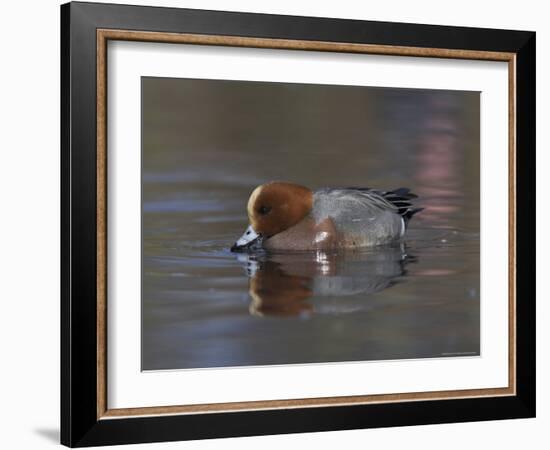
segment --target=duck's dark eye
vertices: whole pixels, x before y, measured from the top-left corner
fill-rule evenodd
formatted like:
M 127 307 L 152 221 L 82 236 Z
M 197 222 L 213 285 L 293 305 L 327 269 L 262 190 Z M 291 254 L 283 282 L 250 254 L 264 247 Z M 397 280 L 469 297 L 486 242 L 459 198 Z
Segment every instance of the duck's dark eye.
M 266 215 L 271 211 L 271 207 L 265 206 L 260 206 L 257 210 L 260 215 Z

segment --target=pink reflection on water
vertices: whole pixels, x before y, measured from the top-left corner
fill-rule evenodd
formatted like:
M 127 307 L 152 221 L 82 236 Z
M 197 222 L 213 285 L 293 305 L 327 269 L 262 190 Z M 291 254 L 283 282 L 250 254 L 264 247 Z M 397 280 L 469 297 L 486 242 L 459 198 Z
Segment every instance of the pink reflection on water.
M 457 271 L 456 270 L 436 269 L 428 269 L 426 270 L 419 270 L 415 272 L 415 275 L 432 276 L 444 276 L 451 275 L 457 273 Z
M 423 131 L 418 143 L 420 148 L 417 157 L 415 177 L 418 181 L 418 192 L 422 197 L 426 208 L 422 215 L 424 219 L 442 227 L 448 226 L 450 216 L 460 211 L 460 206 L 458 202 L 461 196 L 460 189 L 460 175 L 462 171 L 462 162 L 458 154 L 459 150 L 457 135 L 459 131 L 451 114 L 452 102 L 440 99 L 436 102 L 432 102 L 431 107 L 432 114 L 428 116 L 422 125 Z

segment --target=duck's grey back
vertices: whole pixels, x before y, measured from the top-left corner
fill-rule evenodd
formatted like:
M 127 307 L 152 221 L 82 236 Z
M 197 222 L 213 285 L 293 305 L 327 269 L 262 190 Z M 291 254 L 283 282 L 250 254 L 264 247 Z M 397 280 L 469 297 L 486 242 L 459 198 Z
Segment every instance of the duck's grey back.
M 396 207 L 377 192 L 366 189 L 354 189 L 348 188 L 336 189 L 326 188 L 314 192 L 311 216 L 318 223 L 331 218 L 338 232 L 345 236 L 346 240 L 350 239 L 356 243 L 352 246 L 367 246 L 387 243 L 398 239 L 404 234 L 405 224 Z

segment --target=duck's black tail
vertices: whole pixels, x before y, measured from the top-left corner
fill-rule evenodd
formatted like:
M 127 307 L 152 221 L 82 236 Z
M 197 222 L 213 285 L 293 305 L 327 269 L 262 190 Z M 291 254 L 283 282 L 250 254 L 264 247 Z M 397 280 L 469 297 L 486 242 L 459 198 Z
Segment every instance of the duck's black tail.
M 410 191 L 410 189 L 406 188 L 401 188 L 391 191 L 381 192 L 382 196 L 392 204 L 398 208 L 398 213 L 403 217 L 406 227 L 412 217 L 417 213 L 423 210 L 425 208 L 415 208 L 411 202 L 411 200 L 418 198 L 418 196 Z

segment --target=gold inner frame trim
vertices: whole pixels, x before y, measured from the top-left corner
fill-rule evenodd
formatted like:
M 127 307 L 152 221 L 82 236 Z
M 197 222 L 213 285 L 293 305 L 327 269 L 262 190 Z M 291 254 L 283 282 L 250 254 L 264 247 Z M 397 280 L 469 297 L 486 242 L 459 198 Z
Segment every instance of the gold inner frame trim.
M 125 417 L 207 413 L 334 406 L 430 400 L 439 400 L 484 397 L 511 396 L 516 394 L 516 170 L 515 162 L 516 154 L 515 141 L 516 119 L 516 53 L 452 49 L 396 46 L 334 42 L 255 38 L 235 36 L 189 34 L 107 29 L 97 29 L 97 168 L 97 327 L 97 418 L 107 420 Z M 509 231 L 508 235 L 509 255 L 509 294 L 508 298 L 509 316 L 509 333 L 508 352 L 509 366 L 507 387 L 495 388 L 346 396 L 201 404 L 108 409 L 107 399 L 107 215 L 107 44 L 109 40 L 131 41 L 276 49 L 354 53 L 400 56 L 499 61 L 508 62 L 509 84 L 509 156 Z

